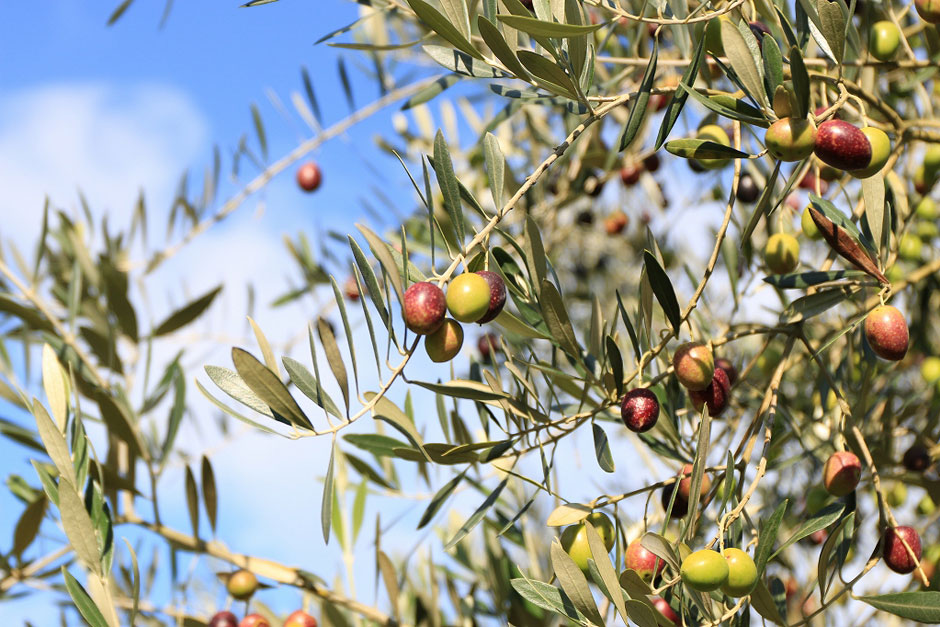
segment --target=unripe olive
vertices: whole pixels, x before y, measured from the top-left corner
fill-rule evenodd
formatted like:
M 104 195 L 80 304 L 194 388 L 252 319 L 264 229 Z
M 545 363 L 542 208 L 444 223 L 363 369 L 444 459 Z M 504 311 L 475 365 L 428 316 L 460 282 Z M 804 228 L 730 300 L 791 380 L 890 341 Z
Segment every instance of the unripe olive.
M 244 600 L 250 598 L 258 588 L 258 582 L 253 572 L 242 569 L 231 574 L 226 583 L 227 590 L 232 597 L 238 600 Z
M 731 146 L 731 141 L 726 131 L 720 126 L 714 124 L 710 124 L 702 127 L 697 134 L 698 139 L 708 140 L 726 146 Z M 700 158 L 696 160 L 706 169 L 719 169 L 727 165 L 731 159 L 728 158 Z
M 725 548 L 724 557 L 727 563 L 728 569 L 727 579 L 720 589 L 727 595 L 733 597 L 742 597 L 750 593 L 759 578 L 755 562 L 747 553 L 737 548 Z
M 475 273 L 465 272 L 452 279 L 447 289 L 446 301 L 448 310 L 454 318 L 461 322 L 469 323 L 478 321 L 488 312 L 491 296 L 490 286 L 484 278 Z
M 925 196 L 919 201 L 915 207 L 915 213 L 917 217 L 926 220 L 935 220 L 940 218 L 940 211 L 934 199 L 928 196 Z
M 874 23 L 871 27 L 869 49 L 872 56 L 881 61 L 887 61 L 893 59 L 897 52 L 900 46 L 901 33 L 897 26 L 891 21 L 883 20 Z
M 433 362 L 440 363 L 449 361 L 457 355 L 462 347 L 464 336 L 463 329 L 457 321 L 447 318 L 437 330 L 426 336 L 424 344 L 427 355 Z
M 860 130 L 869 140 L 871 147 L 871 157 L 868 166 L 859 170 L 853 170 L 849 172 L 853 177 L 861 179 L 868 178 L 877 174 L 883 169 L 889 158 L 891 153 L 891 145 L 890 140 L 885 132 L 877 128 L 869 126 Z
M 318 627 L 318 623 L 316 619 L 302 610 L 296 610 L 288 616 L 283 626 L 284 627 Z
M 811 155 L 815 146 L 816 128 L 812 120 L 787 117 L 776 121 L 768 128 L 765 134 L 765 144 L 769 152 L 776 158 L 782 161 L 799 161 Z
M 419 282 L 412 285 L 404 292 L 403 303 L 403 318 L 408 329 L 420 335 L 427 335 L 437 330 L 443 323 L 446 312 L 446 300 L 443 292 L 437 285 L 427 282 Z
M 915 7 L 917 12 L 924 21 L 933 24 L 940 24 L 940 0 L 915 0 Z
M 823 238 L 823 236 L 813 220 L 810 211 L 810 205 L 807 205 L 801 216 L 801 228 L 803 235 L 812 240 L 819 240 Z
M 767 267 L 775 274 L 786 274 L 792 272 L 797 266 L 799 262 L 799 241 L 794 237 L 786 233 L 774 233 L 768 240 L 764 252 L 764 257 Z
M 680 574 L 683 582 L 692 589 L 703 592 L 708 592 L 719 589 L 727 580 L 729 575 L 729 569 L 727 561 L 717 551 L 707 550 L 700 550 L 692 553 L 682 561 L 680 568 Z
M 588 540 L 586 525 L 582 522 L 567 527 L 563 532 L 561 538 L 561 545 L 582 571 L 588 571 L 588 558 L 593 559 Z M 614 546 L 616 539 L 616 533 L 614 525 L 608 516 L 601 512 L 593 512 L 587 516 L 586 521 L 591 523 L 603 541 L 606 549 L 610 551 Z
M 907 494 L 907 489 L 904 483 L 899 482 L 895 482 L 884 495 L 889 506 L 893 508 L 897 508 L 902 506 L 906 500 Z
M 932 356 L 924 359 L 921 365 L 921 377 L 928 383 L 935 383 L 940 382 L 940 357 Z
M 920 261 L 923 251 L 923 243 L 917 235 L 912 233 L 906 233 L 900 238 L 898 249 L 898 255 L 903 259 L 910 261 Z

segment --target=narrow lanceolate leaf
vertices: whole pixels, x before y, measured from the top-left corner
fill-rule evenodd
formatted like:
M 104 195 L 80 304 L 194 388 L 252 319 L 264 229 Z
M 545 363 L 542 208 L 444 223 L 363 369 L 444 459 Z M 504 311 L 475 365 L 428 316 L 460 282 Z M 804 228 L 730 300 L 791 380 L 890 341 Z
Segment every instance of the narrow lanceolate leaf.
M 844 55 L 845 43 L 845 19 L 841 7 L 837 1 L 829 0 L 817 0 L 816 7 L 819 15 L 820 29 L 828 44 L 837 63 L 841 63 Z
M 478 59 L 482 59 L 482 55 L 478 52 L 458 28 L 453 25 L 447 18 L 431 5 L 423 0 L 407 0 L 409 4 L 421 21 L 443 38 L 460 50 Z
M 764 79 L 767 96 L 772 100 L 776 90 L 783 82 L 784 78 L 782 55 L 775 39 L 769 35 L 765 35 L 762 39 L 763 60 L 764 72 Z
M 826 528 L 840 518 L 845 508 L 845 504 L 836 502 L 826 507 L 811 518 L 803 523 L 791 537 L 786 541 L 771 555 L 771 559 L 780 553 L 794 543 L 818 531 Z
M 560 294 L 554 285 L 546 279 L 542 281 L 539 301 L 545 321 L 552 335 L 558 343 L 560 347 L 574 357 L 579 355 L 578 345 L 570 319 Z
M 462 247 L 465 236 L 465 227 L 457 179 L 454 171 L 449 149 L 442 132 L 438 130 L 434 142 L 434 161 L 433 165 L 443 197 L 445 208 L 456 230 L 457 239 Z
M 796 274 L 776 275 L 764 277 L 764 281 L 774 286 L 786 289 L 789 288 L 804 289 L 818 284 L 831 282 L 843 279 L 855 279 L 867 276 L 866 272 L 850 270 L 838 270 L 836 271 L 814 271 Z
M 409 439 L 412 445 L 420 451 L 427 461 L 432 461 L 425 450 L 422 437 L 418 432 L 411 418 L 386 397 L 382 396 L 375 403 L 372 409 L 374 418 L 384 420 L 393 426 Z M 365 392 L 364 397 L 370 402 L 378 395 L 374 392 Z
M 356 228 L 363 234 L 369 244 L 370 248 L 391 281 L 399 299 L 399 303 L 403 301 L 403 287 L 401 277 L 400 265 L 396 263 L 387 244 L 383 241 L 370 229 L 366 226 L 361 224 L 356 224 Z
M 534 17 L 499 14 L 496 19 L 511 27 L 534 36 L 564 38 L 581 36 L 592 33 L 602 27 L 603 23 L 588 25 L 565 24 L 540 20 Z
M 517 54 L 520 61 L 531 75 L 536 79 L 538 85 L 556 94 L 565 96 L 572 99 L 577 99 L 576 90 L 573 82 L 563 68 L 553 61 L 537 53 L 526 50 L 519 50 Z
M 721 20 L 721 38 L 724 49 L 734 71 L 738 76 L 749 93 L 754 98 L 760 103 L 766 105 L 767 100 L 760 71 L 742 34 L 733 22 Z
M 792 46 L 789 55 L 791 73 L 798 109 L 794 112 L 795 116 L 801 119 L 806 117 L 809 111 L 810 99 L 810 82 L 809 77 L 800 49 L 796 46 Z
M 52 415 L 59 430 L 64 430 L 67 422 L 69 391 L 70 387 L 67 374 L 59 362 L 55 352 L 49 344 L 44 344 L 42 351 L 42 377 L 43 387 L 47 397 Z
M 493 54 L 500 62 L 518 78 L 528 81 L 529 75 L 516 56 L 514 51 L 508 44 L 498 28 L 489 20 L 480 14 L 477 19 L 478 28 L 481 36 L 488 47 Z
M 422 48 L 434 61 L 452 72 L 466 76 L 481 78 L 502 78 L 507 76 L 502 71 L 461 51 L 443 46 L 431 45 L 426 45 Z
M 545 524 L 548 526 L 566 526 L 580 521 L 587 517 L 592 511 L 589 506 L 575 503 L 569 503 L 558 506 L 548 517 Z
M 679 558 L 672 546 L 663 536 L 653 533 L 645 533 L 641 538 L 641 545 L 648 550 L 665 561 L 666 564 L 678 571 L 680 564 Z
M 439 0 L 446 16 L 453 25 L 459 30 L 463 37 L 470 39 L 470 27 L 469 16 L 465 0 Z
M 665 112 L 663 120 L 655 145 L 656 150 L 662 147 L 674 125 L 689 95 L 688 91 L 684 89 L 679 89 L 674 92 Z M 680 82 L 687 85 L 694 83 L 694 79 L 697 75 L 704 55 L 705 39 L 704 23 L 696 28 L 698 42 L 693 59 L 684 72 Z
M 201 464 L 201 480 L 203 501 L 211 529 L 214 533 L 216 529 L 218 506 L 218 500 L 216 484 L 213 469 L 209 458 L 203 454 Z
M 416 528 L 420 529 L 427 525 L 433 518 L 456 488 L 463 478 L 465 474 L 461 473 L 452 479 L 437 491 L 422 516 Z
M 814 203 L 809 208 L 812 219 L 832 249 L 859 269 L 885 284 L 890 283 L 861 245 L 844 230 L 827 217 L 817 210 Z
M 132 597 L 132 605 L 129 625 L 135 625 L 139 606 L 140 594 L 140 574 L 137 556 L 135 552 L 127 538 L 123 538 L 127 547 L 131 559 L 132 589 L 131 593 Z
M 761 525 L 758 543 L 755 553 L 755 562 L 757 567 L 758 575 L 761 575 L 771 554 L 781 522 L 786 511 L 789 501 L 785 499 L 777 508 L 767 521 Z
M 859 597 L 860 600 L 880 610 L 914 621 L 930 624 L 940 624 L 940 591 L 913 591 L 907 592 Z
M 630 146 L 636 137 L 648 109 L 650 94 L 655 76 L 658 57 L 659 41 L 658 36 L 654 42 L 653 50 L 638 92 L 635 98 L 621 137 L 619 150 L 623 151 Z
M 615 471 L 614 463 L 610 449 L 608 437 L 602 427 L 595 423 L 592 425 L 593 429 L 595 454 L 600 468 L 606 472 L 611 473 Z
M 874 245 L 878 250 L 882 250 L 884 237 L 891 227 L 886 228 L 885 193 L 885 182 L 882 175 L 877 174 L 862 180 L 862 188 L 865 205 L 865 211 L 864 215 L 869 227 Z
M 238 373 L 245 383 L 262 401 L 266 403 L 275 414 L 284 418 L 293 424 L 304 429 L 313 430 L 313 426 L 286 387 L 276 375 L 256 358 L 245 350 L 235 347 L 232 351 L 233 362 Z
M 458 531 L 445 547 L 448 550 L 453 547 L 469 533 L 482 519 L 490 508 L 496 501 L 508 482 L 509 476 L 507 476 L 487 497 L 483 502 Z
M 662 268 L 657 260 L 649 250 L 644 250 L 644 262 L 651 288 L 673 329 L 674 334 L 678 336 L 681 324 L 681 314 L 677 298 L 674 289 L 668 276 Z
M 547 268 L 547 260 L 540 232 L 537 224 L 531 216 L 527 215 L 525 227 L 525 241 L 526 263 L 527 269 L 530 275 L 530 279 L 533 286 L 540 286 L 546 276 Z
M 517 578 L 510 581 L 513 588 L 526 600 L 539 607 L 566 617 L 580 624 L 585 620 L 584 616 L 576 610 L 572 602 L 564 592 L 553 586 L 543 582 L 521 578 Z
M 500 147 L 498 139 L 490 133 L 486 133 L 484 137 L 484 160 L 495 207 L 498 211 L 502 209 L 503 205 L 505 181 L 505 159 Z
M 323 389 L 314 375 L 301 363 L 284 355 L 282 362 L 290 377 L 292 383 L 309 399 L 328 412 L 338 418 L 343 418 L 342 414 L 332 399 Z
M 852 292 L 844 288 L 834 288 L 820 291 L 797 299 L 792 302 L 781 312 L 780 321 L 785 324 L 793 324 L 804 321 L 822 313 L 836 306 L 848 298 Z
M 764 618 L 774 624 L 781 625 L 787 625 L 787 621 L 782 616 L 774 601 L 773 597 L 762 579 L 758 579 L 757 586 L 751 591 L 750 601 L 755 610 Z
M 73 477 L 72 461 L 65 438 L 40 402 L 34 398 L 32 410 L 36 420 L 39 434 L 47 453 L 62 476 L 69 478 Z
M 320 317 L 317 322 L 318 335 L 327 357 L 328 362 L 336 380 L 341 389 L 347 413 L 349 409 L 349 390 L 347 373 L 344 362 L 334 335 L 329 323 L 324 318 Z
M 223 290 L 221 285 L 172 313 L 157 326 L 152 333 L 152 337 L 159 337 L 173 332 L 192 322 L 208 309 L 216 297 Z
M 402 104 L 401 110 L 407 110 L 429 101 L 450 87 L 459 82 L 464 78 L 460 75 L 450 73 L 438 78 L 429 85 L 418 92 Z
M 69 572 L 64 565 L 62 571 L 66 587 L 78 611 L 91 627 L 109 627 L 108 623 L 101 611 L 83 587 Z
M 281 374 L 272 348 L 264 333 L 258 324 L 254 321 L 252 317 L 248 316 L 247 319 L 252 329 L 262 354 L 265 365 L 280 378 Z
M 588 543 L 595 565 L 608 592 L 608 596 L 626 623 L 628 616 L 617 574 L 610 560 L 606 546 L 595 528 L 590 523 L 586 523 L 586 532 Z
M 323 490 L 321 500 L 321 527 L 325 543 L 329 543 L 331 525 L 333 510 L 333 473 L 336 448 L 335 441 L 331 447 L 331 454 L 326 474 L 324 480 Z
M 193 536 L 199 538 L 199 502 L 198 489 L 195 478 L 190 467 L 187 464 L 185 476 L 185 495 Z
M 13 536 L 13 546 L 12 551 L 14 555 L 21 556 L 25 550 L 29 547 L 38 535 L 46 511 L 46 507 L 48 502 L 47 498 L 43 495 L 32 501 L 26 508 L 16 524 Z
M 85 507 L 84 503 L 72 481 L 64 476 L 60 476 L 58 493 L 61 518 L 66 535 L 77 556 L 88 570 L 96 574 L 101 574 L 100 554 L 94 526 Z
M 587 617 L 590 622 L 596 625 L 604 626 L 604 622 L 597 607 L 584 574 L 571 557 L 567 554 L 558 541 L 553 541 L 550 550 L 550 556 L 553 569 L 563 589 L 571 600 L 575 608 Z
M 174 389 L 174 396 L 170 411 L 169 418 L 167 422 L 167 430 L 161 451 L 161 458 L 162 464 L 166 462 L 173 447 L 175 440 L 185 409 L 185 393 L 186 389 L 185 378 L 182 369 L 177 362 L 172 366 L 172 373 Z
M 668 141 L 665 145 L 666 150 L 672 154 L 685 158 L 705 159 L 714 158 L 751 158 L 749 154 L 711 140 L 689 138 Z
M 396 571 L 389 557 L 382 550 L 377 550 L 376 556 L 378 565 L 386 590 L 392 610 L 393 616 L 399 616 L 399 606 L 400 588 Z

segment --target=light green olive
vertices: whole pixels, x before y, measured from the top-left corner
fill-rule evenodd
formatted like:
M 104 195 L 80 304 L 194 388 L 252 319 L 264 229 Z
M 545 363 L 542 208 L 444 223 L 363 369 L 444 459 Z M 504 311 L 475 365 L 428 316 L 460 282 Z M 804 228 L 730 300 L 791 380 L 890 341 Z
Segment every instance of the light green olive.
M 692 553 L 681 562 L 680 574 L 684 583 L 694 590 L 705 592 L 716 590 L 722 586 L 727 580 L 729 575 L 728 563 L 724 557 L 715 551 L 709 550 L 700 550 Z

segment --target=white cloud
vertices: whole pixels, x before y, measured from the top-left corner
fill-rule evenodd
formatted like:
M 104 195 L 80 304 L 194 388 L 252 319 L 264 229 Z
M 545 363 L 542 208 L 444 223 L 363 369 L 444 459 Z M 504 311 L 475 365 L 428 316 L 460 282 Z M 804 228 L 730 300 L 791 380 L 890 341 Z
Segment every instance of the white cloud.
M 187 95 L 170 85 L 144 84 L 129 87 L 93 82 L 76 82 L 45 85 L 12 92 L 0 98 L 0 214 L 0 237 L 29 243 L 39 231 L 44 198 L 48 194 L 54 206 L 69 209 L 79 206 L 77 190 L 81 189 L 96 212 L 108 211 L 114 218 L 129 215 L 141 188 L 145 190 L 155 206 L 165 206 L 182 170 L 193 162 L 207 142 L 208 130 L 204 117 Z

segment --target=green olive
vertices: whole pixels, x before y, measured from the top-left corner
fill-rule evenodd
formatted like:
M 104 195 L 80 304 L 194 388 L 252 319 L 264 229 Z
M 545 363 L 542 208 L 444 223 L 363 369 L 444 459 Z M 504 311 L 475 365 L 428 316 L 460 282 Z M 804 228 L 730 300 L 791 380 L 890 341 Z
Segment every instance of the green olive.
M 900 46 L 901 33 L 898 27 L 891 21 L 883 20 L 874 23 L 871 28 L 869 50 L 872 56 L 881 61 L 887 61 L 893 59 L 897 52 Z
M 726 146 L 731 146 L 731 141 L 726 131 L 720 126 L 713 124 L 702 126 L 697 133 L 697 139 L 708 140 Z M 726 158 L 698 158 L 697 160 L 705 169 L 720 169 L 729 163 L 730 159 Z
M 681 578 L 686 585 L 695 590 L 705 592 L 716 590 L 722 586 L 727 580 L 729 575 L 728 563 L 723 556 L 713 550 L 700 550 L 692 553 L 682 561 L 680 569 Z
M 901 238 L 898 249 L 898 255 L 903 259 L 910 261 L 919 261 L 921 257 L 923 249 L 923 244 L 919 237 L 912 233 L 905 233 Z
M 486 280 L 479 275 L 471 272 L 466 272 L 452 279 L 447 289 L 446 298 L 447 307 L 452 316 L 461 322 L 470 323 L 475 322 L 487 313 L 490 301 L 490 289 Z
M 791 235 L 784 233 L 775 233 L 768 240 L 764 253 L 764 257 L 767 267 L 775 274 L 786 274 L 792 272 L 797 266 L 799 262 L 799 243 L 797 239 Z
M 586 527 L 583 522 L 566 527 L 561 536 L 561 545 L 582 571 L 588 571 L 588 558 L 593 559 L 588 540 Z M 601 512 L 593 512 L 586 517 L 585 521 L 590 522 L 601 538 L 608 552 L 613 548 L 616 538 L 616 533 L 614 525 L 608 516 Z
M 755 562 L 747 553 L 737 548 L 725 548 L 724 557 L 728 566 L 728 576 L 721 588 L 726 595 L 733 597 L 742 597 L 750 593 L 759 578 Z
M 823 236 L 813 220 L 810 211 L 810 207 L 808 204 L 801 215 L 801 229 L 804 236 L 812 240 L 818 240 L 823 238 Z

